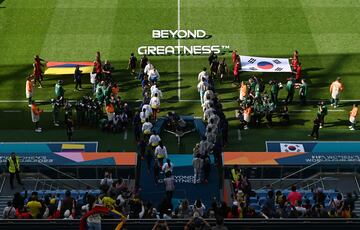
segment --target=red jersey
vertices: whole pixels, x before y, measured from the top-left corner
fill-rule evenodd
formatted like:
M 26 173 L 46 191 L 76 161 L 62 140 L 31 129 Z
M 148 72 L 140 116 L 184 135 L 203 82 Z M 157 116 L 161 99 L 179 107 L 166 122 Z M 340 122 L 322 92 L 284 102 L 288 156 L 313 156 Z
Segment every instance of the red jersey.
M 233 72 L 234 76 L 237 76 L 240 68 L 240 62 L 236 62 L 234 67 Z
M 94 64 L 97 75 L 98 74 L 102 73 L 102 69 L 101 62 L 97 61 L 94 63 Z
M 295 69 L 299 62 L 297 58 L 296 59 L 292 59 L 291 64 L 294 69 Z
M 297 66 L 296 69 L 296 80 L 301 79 L 301 75 L 302 67 L 301 66 Z
M 41 76 L 42 72 L 41 68 L 41 64 L 40 62 L 36 62 L 32 65 L 34 66 L 33 74 L 36 78 L 37 77 Z
M 237 55 L 235 51 L 233 51 L 232 54 L 232 60 L 234 64 L 237 58 Z
M 300 193 L 296 191 L 294 192 L 290 192 L 287 198 L 291 204 L 291 205 L 295 205 L 297 201 L 301 201 L 302 200 L 302 196 L 301 193 Z

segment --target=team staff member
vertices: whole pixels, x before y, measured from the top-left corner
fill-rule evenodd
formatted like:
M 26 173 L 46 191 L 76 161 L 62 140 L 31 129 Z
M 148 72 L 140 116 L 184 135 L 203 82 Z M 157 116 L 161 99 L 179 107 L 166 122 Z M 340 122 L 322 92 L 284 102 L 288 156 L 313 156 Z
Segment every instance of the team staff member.
M 34 87 L 33 82 L 32 75 L 30 75 L 27 77 L 26 84 L 26 98 L 27 98 L 29 103 L 29 107 L 31 107 L 31 104 L 34 91 Z
M 349 120 L 351 125 L 349 127 L 350 130 L 355 130 L 356 119 L 358 111 L 358 105 L 356 104 L 354 104 L 352 110 L 350 112 Z
M 15 175 L 18 183 L 18 184 L 23 185 L 23 184 L 21 181 L 19 173 L 20 173 L 20 164 L 19 157 L 14 154 L 16 153 L 12 152 L 10 156 L 8 157 L 7 162 L 7 168 L 10 174 L 10 183 L 11 189 L 14 189 L 14 177 Z
M 299 90 L 299 94 L 301 103 L 301 105 L 305 105 L 306 103 L 306 99 L 308 88 L 307 84 L 304 78 L 303 80 L 302 78 Z
M 136 65 L 137 59 L 134 54 L 135 53 L 131 53 L 131 56 L 130 56 L 127 69 L 131 68 L 129 69 L 131 69 L 131 74 L 134 75 L 135 75 Z
M 319 118 L 320 117 L 316 117 L 313 122 L 313 126 L 312 133 L 307 136 L 315 137 L 314 138 L 314 140 L 317 140 L 319 137 L 319 129 L 321 126 L 320 127 L 321 122 Z
M 320 101 L 319 105 L 318 106 L 318 111 L 317 116 L 319 119 L 319 128 L 323 128 L 324 124 L 324 119 L 328 112 L 327 106 L 325 105 L 323 101 Z
M 226 73 L 228 77 L 229 75 L 229 70 L 228 66 L 225 61 L 225 58 L 223 58 L 223 59 L 219 65 L 218 68 L 218 70 L 220 74 L 220 83 L 222 83 L 225 73 Z
M 74 91 L 82 90 L 81 80 L 81 76 L 82 72 L 80 69 L 80 67 L 81 66 L 77 65 L 75 70 L 74 77 L 75 87 Z

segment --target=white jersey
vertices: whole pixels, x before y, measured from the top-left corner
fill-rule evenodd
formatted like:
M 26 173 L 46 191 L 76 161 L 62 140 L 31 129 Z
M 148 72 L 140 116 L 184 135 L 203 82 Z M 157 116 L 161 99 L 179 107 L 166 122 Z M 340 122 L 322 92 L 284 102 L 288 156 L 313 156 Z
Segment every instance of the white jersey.
M 202 81 L 200 82 L 199 82 L 197 86 L 198 92 L 205 92 L 207 88 L 207 83 Z
M 157 146 L 158 144 L 161 140 L 162 139 L 158 136 L 160 135 L 152 134 L 149 139 L 149 143 L 148 144 L 153 146 Z
M 160 107 L 160 99 L 157 97 L 152 97 L 150 101 L 150 105 L 152 109 L 159 109 Z
M 198 75 L 198 80 L 200 83 L 203 77 L 206 81 L 209 79 L 209 76 L 207 72 L 205 71 L 201 71 Z
M 167 150 L 165 146 L 164 145 L 162 149 L 160 146 L 157 146 L 155 149 L 155 157 L 158 158 L 165 158 L 165 160 L 168 156 L 167 155 Z
M 145 66 L 144 71 L 145 74 L 148 74 L 149 70 L 153 68 L 153 66 L 149 61 L 148 64 Z
M 212 90 L 207 90 L 204 94 L 204 101 L 211 100 L 213 100 L 215 96 Z
M 151 86 L 150 90 L 151 94 L 151 97 L 154 97 L 155 95 L 156 93 L 160 99 L 161 98 L 163 97 L 162 91 L 159 89 L 158 89 L 156 85 L 152 85 L 154 86 Z
M 142 126 L 142 130 L 144 134 L 151 134 L 151 130 L 153 126 L 150 122 L 145 122 Z
M 95 84 L 96 82 L 96 75 L 98 74 L 94 73 L 90 73 L 90 82 L 91 84 Z
M 145 109 L 147 113 L 147 115 L 153 114 L 152 113 L 152 109 L 150 105 L 148 104 L 144 104 L 142 108 L 142 111 Z

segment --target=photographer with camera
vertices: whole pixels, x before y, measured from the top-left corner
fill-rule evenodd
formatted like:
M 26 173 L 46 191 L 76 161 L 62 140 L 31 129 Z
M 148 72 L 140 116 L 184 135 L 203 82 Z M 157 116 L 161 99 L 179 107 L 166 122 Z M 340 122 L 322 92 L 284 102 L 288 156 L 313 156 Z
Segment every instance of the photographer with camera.
M 60 110 L 62 106 L 61 100 L 62 102 L 62 97 L 60 97 L 56 99 L 51 99 L 52 109 L 52 114 L 54 126 L 58 127 L 59 125 L 59 116 Z
M 318 104 L 318 108 L 317 117 L 319 120 L 319 128 L 323 128 L 324 124 L 324 119 L 328 112 L 327 106 L 324 103 L 324 101 L 320 101 Z
M 199 229 L 206 230 L 210 230 L 211 228 L 210 224 L 204 219 L 202 218 L 198 212 L 194 212 L 194 214 L 193 216 L 185 226 L 184 229 L 185 230 Z

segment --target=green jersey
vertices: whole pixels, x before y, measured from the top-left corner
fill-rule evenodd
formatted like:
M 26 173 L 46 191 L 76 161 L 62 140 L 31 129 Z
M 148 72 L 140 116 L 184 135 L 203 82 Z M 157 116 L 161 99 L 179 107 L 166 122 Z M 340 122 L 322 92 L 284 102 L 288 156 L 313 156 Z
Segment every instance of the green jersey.
M 57 83 L 55 86 L 55 95 L 58 97 L 64 97 L 64 91 L 65 91 L 62 86 L 61 84 Z
M 291 78 L 290 80 L 288 80 L 286 87 L 287 91 L 289 92 L 293 92 L 294 90 L 294 82 Z
M 300 96 L 306 96 L 308 91 L 308 87 L 306 83 L 304 83 L 300 85 L 300 89 L 299 92 Z

